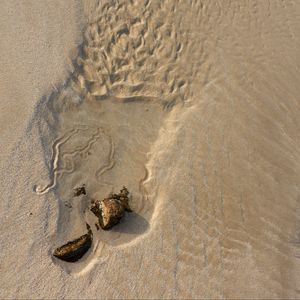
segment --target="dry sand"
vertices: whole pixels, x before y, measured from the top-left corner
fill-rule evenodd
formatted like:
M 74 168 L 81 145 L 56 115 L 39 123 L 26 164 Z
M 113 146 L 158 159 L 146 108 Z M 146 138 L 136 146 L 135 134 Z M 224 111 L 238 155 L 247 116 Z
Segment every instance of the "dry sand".
M 195 1 L 144 1 L 27 2 L 1 1 L 0 31 L 1 35 L 0 57 L 2 69 L 0 80 L 1 110 L 1 210 L 0 298 L 300 298 L 300 280 L 300 149 L 300 58 L 299 53 L 300 1 Z M 96 230 L 94 216 L 89 210 L 91 199 L 100 199 L 120 190 L 124 184 L 131 193 L 132 213 L 110 231 Z M 68 263 L 53 257 L 52 253 L 59 246 L 86 233 L 86 223 L 91 225 L 94 240 L 90 249 L 78 262 Z M 74 197 L 74 189 L 83 184 L 88 194 Z

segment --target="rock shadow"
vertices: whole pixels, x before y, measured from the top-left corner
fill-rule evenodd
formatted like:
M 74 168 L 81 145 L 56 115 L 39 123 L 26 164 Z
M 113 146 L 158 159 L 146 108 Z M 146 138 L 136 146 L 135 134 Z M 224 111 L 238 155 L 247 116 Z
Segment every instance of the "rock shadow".
M 150 225 L 148 221 L 142 216 L 135 212 L 130 212 L 132 213 L 126 213 L 124 217 L 120 222 L 120 223 L 116 225 L 111 229 L 109 231 L 113 232 L 130 234 L 135 235 L 139 235 L 143 234 L 149 229 Z

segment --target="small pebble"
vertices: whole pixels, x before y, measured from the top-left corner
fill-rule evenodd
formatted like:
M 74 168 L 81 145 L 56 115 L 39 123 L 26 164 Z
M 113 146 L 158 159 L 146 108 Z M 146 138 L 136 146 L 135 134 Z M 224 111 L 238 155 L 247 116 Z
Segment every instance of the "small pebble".
M 88 233 L 83 235 L 76 239 L 72 241 L 70 241 L 62 246 L 56 249 L 53 254 L 56 257 L 62 260 L 69 262 L 75 262 L 77 261 L 84 256 L 84 254 L 88 251 L 92 244 L 93 235 L 89 225 L 87 224 Z
M 126 187 L 123 187 L 119 194 L 111 194 L 108 198 L 101 200 L 97 200 L 92 202 L 91 210 L 98 218 L 100 227 L 105 230 L 112 228 L 114 225 L 118 224 L 124 215 L 125 211 L 131 212 L 132 211 L 129 206 L 129 199 L 128 197 L 129 193 Z

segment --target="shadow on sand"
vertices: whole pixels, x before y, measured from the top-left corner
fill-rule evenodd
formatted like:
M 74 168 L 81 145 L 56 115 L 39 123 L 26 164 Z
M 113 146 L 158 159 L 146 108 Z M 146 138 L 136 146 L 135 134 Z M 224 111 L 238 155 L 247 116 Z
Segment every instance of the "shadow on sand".
M 148 230 L 149 226 L 148 222 L 145 218 L 138 214 L 134 212 L 130 212 L 132 213 L 126 213 L 124 217 L 119 224 L 118 224 L 111 229 L 109 230 L 112 232 L 124 233 L 128 234 L 139 235 L 144 233 Z

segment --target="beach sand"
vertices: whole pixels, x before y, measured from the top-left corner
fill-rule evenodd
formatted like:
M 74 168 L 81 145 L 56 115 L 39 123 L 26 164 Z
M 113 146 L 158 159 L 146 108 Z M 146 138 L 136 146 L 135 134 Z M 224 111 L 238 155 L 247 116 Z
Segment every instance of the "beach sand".
M 0 80 L 1 110 L 1 210 L 0 298 L 185 298 L 300 298 L 300 238 L 300 138 L 300 59 L 299 55 L 300 5 L 298 1 L 150 1 L 2 1 L 1 6 L 0 31 L 1 35 L 0 58 L 2 69 Z M 120 224 L 107 231 L 97 228 L 97 219 L 90 210 L 91 202 L 118 192 L 124 185 L 129 189 L 132 213 L 126 213 Z M 66 262 L 53 256 L 55 249 L 87 233 L 87 223 L 92 235 L 92 245 L 82 258 L 75 262 Z M 85 185 L 86 195 L 74 195 L 74 189 Z

